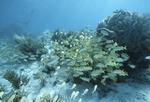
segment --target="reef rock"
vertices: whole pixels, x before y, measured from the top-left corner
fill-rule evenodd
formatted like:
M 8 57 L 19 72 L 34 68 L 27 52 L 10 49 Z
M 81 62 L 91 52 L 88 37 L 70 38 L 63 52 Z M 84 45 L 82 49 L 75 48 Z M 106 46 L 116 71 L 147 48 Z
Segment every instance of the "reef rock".
M 120 9 L 122 10 L 118 10 L 114 12 L 113 13 L 113 14 L 100 22 L 97 27 L 97 35 L 100 36 L 101 32 L 101 30 L 106 30 L 110 32 L 109 34 L 109 38 L 114 40 L 115 41 L 120 45 L 128 47 L 127 48 L 127 53 L 128 53 L 130 57 L 130 61 L 138 67 L 146 68 L 150 63 L 149 64 L 148 60 L 145 60 L 145 57 L 150 55 L 150 44 L 146 43 L 150 41 L 150 14 L 144 14 L 140 15 L 136 12 L 130 13 L 129 11 Z

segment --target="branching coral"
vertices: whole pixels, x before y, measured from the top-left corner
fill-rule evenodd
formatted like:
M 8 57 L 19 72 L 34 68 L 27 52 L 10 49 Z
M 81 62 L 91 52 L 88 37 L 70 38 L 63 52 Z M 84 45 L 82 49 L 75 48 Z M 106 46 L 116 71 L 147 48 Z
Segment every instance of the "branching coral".
M 19 75 L 13 71 L 7 71 L 3 77 L 11 83 L 12 83 L 13 86 L 17 89 L 18 89 L 23 85 L 27 85 L 29 81 L 29 78 L 25 76 L 21 75 Z
M 1 46 L 0 53 L 0 60 L 4 60 L 4 61 L 9 63 L 12 62 L 19 62 L 24 61 L 24 55 L 19 51 L 17 47 L 7 42 L 6 41 L 4 45 L 0 45 Z
M 29 37 L 22 36 L 14 35 L 14 40 L 16 44 L 18 44 L 19 51 L 20 51 L 25 55 L 27 56 L 27 60 L 34 60 L 35 59 L 36 61 L 36 58 L 40 58 L 41 55 L 47 52 L 44 50 L 44 46 L 42 42 L 39 40 L 34 40 L 33 38 Z
M 45 44 L 44 39 L 45 39 L 47 38 L 38 37 L 38 39 L 35 39 L 35 40 L 30 37 L 29 37 L 14 35 L 14 40 L 15 44 L 13 43 L 9 43 L 12 42 L 11 40 L 6 42 L 1 43 L 0 46 L 1 47 L 0 52 L 0 60 L 5 61 L 5 63 L 16 63 L 16 62 L 18 63 L 30 61 L 34 60 L 38 60 L 41 56 L 41 55 L 46 53 L 46 49 L 44 47 Z

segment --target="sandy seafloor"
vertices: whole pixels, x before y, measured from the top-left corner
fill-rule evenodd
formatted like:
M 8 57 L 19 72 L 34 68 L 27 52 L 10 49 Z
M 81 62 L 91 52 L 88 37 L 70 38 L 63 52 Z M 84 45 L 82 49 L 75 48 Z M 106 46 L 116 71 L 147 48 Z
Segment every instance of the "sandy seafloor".
M 12 89 L 12 85 L 6 80 L 2 77 L 4 74 L 5 70 L 13 70 L 18 73 L 21 71 L 22 74 L 27 76 L 30 77 L 30 81 L 29 82 L 26 86 L 22 86 L 21 88 L 30 93 L 27 98 L 26 101 L 27 102 L 32 102 L 33 99 L 37 96 L 41 96 L 48 90 L 50 90 L 50 93 L 53 94 L 56 92 L 61 94 L 64 98 L 65 102 L 69 102 L 69 101 L 72 91 L 77 91 L 81 92 L 79 94 L 74 101 L 74 102 L 78 102 L 79 98 L 82 98 L 82 102 L 150 102 L 150 81 L 148 82 L 143 82 L 142 84 L 142 80 L 137 82 L 132 79 L 129 79 L 125 82 L 121 83 L 117 83 L 112 86 L 109 86 L 111 89 L 107 94 L 106 96 L 100 98 L 98 92 L 96 91 L 93 95 L 92 93 L 94 85 L 85 83 L 77 84 L 77 86 L 75 89 L 71 90 L 69 89 L 71 88 L 73 84 L 72 82 L 66 83 L 66 85 L 62 88 L 60 89 L 59 87 L 63 81 L 63 78 L 59 78 L 58 76 L 52 77 L 47 78 L 47 83 L 44 87 L 40 87 L 40 80 L 36 79 L 33 78 L 33 75 L 37 73 L 40 70 L 38 69 L 41 65 L 41 63 L 37 61 L 33 62 L 32 62 L 21 64 L 1 64 L 0 67 L 0 81 L 5 87 L 8 92 Z M 87 88 L 89 89 L 88 93 L 83 96 L 82 95 L 83 91 Z M 150 69 L 147 69 L 147 74 L 150 80 Z M 51 84 L 56 80 L 58 80 L 58 83 L 55 85 Z

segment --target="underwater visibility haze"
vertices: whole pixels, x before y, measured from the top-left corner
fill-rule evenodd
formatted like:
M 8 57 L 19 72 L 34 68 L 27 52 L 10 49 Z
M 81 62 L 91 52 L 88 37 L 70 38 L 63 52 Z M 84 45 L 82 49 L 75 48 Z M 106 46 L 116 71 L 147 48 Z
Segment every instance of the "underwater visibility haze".
M 113 11 L 120 9 L 124 9 L 128 10 L 132 12 L 136 11 L 140 13 L 148 13 L 150 8 L 149 5 L 149 0 L 143 0 L 145 1 L 137 0 L 123 0 L 125 1 L 119 0 L 104 0 L 106 1 L 100 0 L 92 0 L 94 1 L 88 0 L 77 0 L 79 1 L 73 0 L 33 0 L 5 0 L 1 0 L 0 3 L 0 23 L 1 21 L 0 28 L 1 30 L 11 24 L 18 23 L 19 23 L 26 28 L 34 32 L 41 32 L 46 29 L 54 30 L 59 28 L 60 29 L 71 30 L 69 29 L 75 30 L 79 30 L 87 25 L 91 25 L 92 28 L 96 28 L 98 22 L 111 15 Z
M 150 0 L 0 0 L 0 102 L 150 102 L 150 34 Z

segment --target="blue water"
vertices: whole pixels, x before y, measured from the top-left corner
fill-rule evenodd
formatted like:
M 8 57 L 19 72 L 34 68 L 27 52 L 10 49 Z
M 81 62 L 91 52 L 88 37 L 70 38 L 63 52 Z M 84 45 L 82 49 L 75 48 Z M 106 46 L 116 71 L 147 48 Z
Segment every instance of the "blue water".
M 128 10 L 132 13 L 137 11 L 139 14 L 150 13 L 150 0 L 0 0 L 0 90 L 1 88 L 1 82 L 5 87 L 5 89 L 0 91 L 9 92 L 14 85 L 10 86 L 11 82 L 6 81 L 3 76 L 8 70 L 12 70 L 16 72 L 16 73 L 20 73 L 30 77 L 32 83 L 27 86 L 22 84 L 20 85 L 20 89 L 24 89 L 31 92 L 26 102 L 31 102 L 36 96 L 40 97 L 45 94 L 45 92 L 48 88 L 54 92 L 55 91 L 61 93 L 66 100 L 69 100 L 73 90 L 69 90 L 74 84 L 73 79 L 72 72 L 78 70 L 71 68 L 74 70 L 69 72 L 70 68 L 67 65 L 71 64 L 71 59 L 72 53 L 80 53 L 84 52 L 87 48 L 93 48 L 88 46 L 89 40 L 87 40 L 87 43 L 81 47 L 72 52 L 72 45 L 74 46 L 71 41 L 69 45 L 70 50 L 67 52 L 65 48 L 63 52 L 62 48 L 55 50 L 62 50 L 60 53 L 64 53 L 65 50 L 68 54 L 62 56 L 67 56 L 65 60 L 58 63 L 58 64 L 66 66 L 66 69 L 65 68 L 59 71 L 60 66 L 57 66 L 56 62 L 57 63 L 61 57 L 51 54 L 51 52 L 55 49 L 51 49 L 52 41 L 57 38 L 50 39 L 50 35 L 64 34 L 70 30 L 76 31 L 77 30 L 83 31 L 80 29 L 86 28 L 87 25 L 90 25 L 90 29 L 96 30 L 98 23 L 99 22 L 112 15 L 114 11 L 122 9 Z M 149 48 L 150 40 L 150 32 L 149 27 L 150 23 L 146 23 L 149 26 L 144 26 L 145 23 L 138 23 L 140 27 L 136 25 L 136 19 L 131 26 L 122 26 L 128 28 L 121 29 L 104 29 L 98 30 L 103 34 L 108 35 L 108 32 L 113 35 L 116 30 L 118 34 L 123 34 L 122 39 L 126 34 L 125 41 L 119 40 L 122 44 L 126 44 L 126 42 L 130 41 L 127 47 L 132 48 L 126 51 L 130 51 L 133 50 L 133 56 L 129 56 L 134 60 L 129 61 L 128 66 L 130 66 L 132 71 L 135 71 L 131 77 L 129 73 L 128 80 L 123 83 L 116 84 L 112 84 L 113 86 L 105 90 L 100 90 L 103 86 L 98 87 L 98 88 L 94 94 L 91 94 L 95 85 L 97 82 L 92 83 L 88 84 L 84 83 L 79 84 L 80 86 L 74 90 L 80 93 L 76 100 L 83 96 L 83 102 L 125 102 L 150 102 L 150 90 L 149 86 L 150 80 L 150 69 L 145 71 L 136 69 L 134 63 L 138 62 L 137 64 L 142 63 L 147 67 L 149 64 L 149 62 L 143 59 L 149 60 L 150 52 Z M 25 37 L 19 35 L 30 35 L 34 34 L 38 35 L 45 31 L 46 29 L 48 33 L 44 33 L 40 40 L 42 44 L 35 51 L 33 45 L 32 48 L 30 42 L 26 48 L 28 40 L 25 43 L 25 45 L 21 45 L 23 43 L 16 43 L 14 36 L 14 41 L 8 38 L 13 38 L 13 34 L 19 34 L 15 36 L 20 36 L 21 40 Z M 84 53 L 89 56 L 85 58 L 84 64 L 80 63 L 80 65 L 87 65 L 85 61 L 88 59 L 92 67 L 87 67 L 88 73 L 91 72 L 97 71 L 97 69 L 91 69 L 98 65 L 93 65 L 93 59 L 94 53 L 91 58 L 88 54 Z M 113 52 L 114 55 L 108 56 L 110 65 L 111 66 L 112 61 L 116 60 L 115 66 L 121 66 L 124 59 L 118 58 L 121 61 L 111 58 L 111 56 L 119 56 L 119 53 L 114 53 L 115 47 L 111 53 Z M 106 52 L 101 50 L 103 54 L 105 59 L 107 58 L 106 53 L 112 49 L 112 48 L 107 49 L 104 42 L 100 42 L 105 48 L 107 51 Z M 60 83 L 64 81 L 66 80 L 66 87 L 68 88 L 61 89 L 57 86 L 63 85 Z M 64 29 L 65 31 L 61 33 L 49 33 L 57 29 Z M 63 42 L 64 38 L 61 43 L 64 48 L 68 46 L 68 42 L 71 38 L 66 42 Z M 82 93 L 89 88 L 89 92 L 84 97 Z M 25 53 L 21 52 L 19 44 L 24 48 Z M 91 79 L 80 76 L 82 79 L 89 81 Z M 46 47 L 47 52 L 39 53 Z M 106 71 L 105 75 L 108 77 L 107 74 L 111 76 L 111 73 Z M 39 80 L 37 84 L 37 80 L 33 77 L 38 76 L 40 81 Z M 109 47 L 113 46 L 117 46 L 117 43 L 111 45 L 110 43 Z M 131 39 L 135 34 L 136 41 L 132 41 L 135 39 Z M 66 79 L 61 76 L 72 76 Z M 88 30 L 89 34 L 93 33 L 93 30 Z M 39 84 L 42 84 L 41 88 L 39 90 Z M 127 32 L 125 33 L 118 33 L 120 31 Z M 122 47 L 119 49 L 126 49 L 126 47 Z M 32 63 L 32 62 L 35 57 L 36 61 Z M 87 69 L 81 69 L 81 72 L 84 71 Z M 127 22 L 132 21 L 127 18 Z M 59 36 L 58 40 L 64 36 Z M 65 47 L 64 47 L 63 43 L 67 43 Z M 78 60 L 78 59 L 74 57 L 73 60 Z M 100 79 L 104 76 L 99 76 L 101 77 L 96 79 Z M 113 22 L 113 26 L 117 24 Z M 70 32 L 70 34 L 74 34 L 74 32 Z M 84 32 L 80 32 L 76 34 L 80 34 Z M 143 27 L 143 30 L 138 28 Z M 118 71 L 119 73 L 119 69 L 112 72 Z M 100 74 L 104 75 L 103 74 L 102 70 Z M 123 72 L 121 68 L 120 73 Z M 99 75 L 95 72 L 97 77 Z M 107 40 L 110 41 L 112 44 L 112 40 Z M 95 49 L 96 55 L 98 55 Z M 82 55 L 79 60 L 82 59 Z M 134 61 L 133 65 L 131 61 Z M 68 73 L 62 73 L 63 71 Z M 133 77 L 133 84 L 132 81 L 132 76 Z M 114 80 L 116 78 L 110 78 Z M 78 83 L 81 81 L 75 81 Z M 140 84 L 143 82 L 146 84 Z M 16 92 L 19 92 L 17 88 Z M 109 93 L 106 91 L 112 91 Z M 78 38 L 75 40 L 79 41 Z M 137 76 L 137 83 L 135 79 L 136 79 Z M 93 37 L 88 37 L 91 39 Z M 94 44 L 97 46 L 96 42 Z M 32 58 L 32 53 L 34 58 Z M 148 62 L 147 65 L 144 64 Z M 105 66 L 103 64 L 102 68 Z M 107 94 L 105 98 L 105 93 Z M 30 51 L 30 47 L 32 51 Z M 75 56 L 78 54 L 74 54 Z M 38 55 L 38 57 L 34 56 Z M 143 58 L 142 60 L 139 58 Z M 133 73 L 129 71 L 131 74 Z M 115 21 L 114 19 L 111 20 Z M 127 56 L 126 54 L 123 55 Z M 136 74 L 134 73 L 139 72 Z M 1 96 L 0 99 L 1 102 Z
M 83 28 L 87 25 L 91 25 L 91 29 L 96 29 L 97 24 L 102 20 L 108 16 L 112 14 L 113 11 L 121 9 L 126 9 L 132 12 L 136 11 L 140 13 L 140 14 L 145 13 L 150 13 L 150 8 L 149 3 L 150 5 L 150 0 L 0 0 L 0 31 L 2 30 L 11 24 L 17 24 L 21 25 L 24 29 L 26 29 L 31 32 L 42 32 L 47 29 L 49 29 L 52 31 L 59 28 L 59 29 L 72 30 L 79 30 Z

